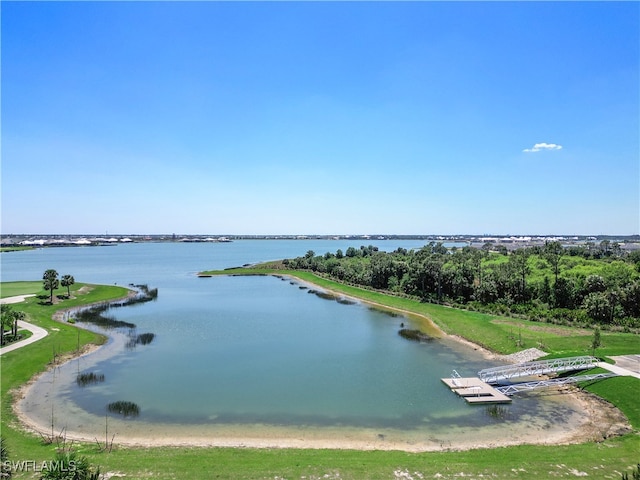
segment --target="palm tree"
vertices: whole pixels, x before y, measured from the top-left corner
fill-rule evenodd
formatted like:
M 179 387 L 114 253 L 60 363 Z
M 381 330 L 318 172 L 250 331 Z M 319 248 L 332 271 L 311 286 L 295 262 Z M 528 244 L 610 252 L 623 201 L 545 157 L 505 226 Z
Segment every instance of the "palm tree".
M 12 330 L 13 338 L 15 339 L 17 338 L 18 330 L 18 321 L 21 321 L 25 319 L 26 315 L 24 312 L 18 311 L 14 311 L 13 320 Z
M 60 282 L 61 286 L 66 287 L 67 287 L 68 293 L 67 297 L 69 298 L 70 296 L 70 286 L 74 284 L 75 280 L 73 276 L 71 275 L 63 275 Z
M 9 305 L 5 304 L 0 304 L 0 345 L 4 345 L 4 332 L 5 326 L 12 325 L 12 309 Z
M 23 320 L 25 316 L 24 312 L 14 311 L 11 306 L 3 303 L 0 307 L 0 345 L 4 344 L 4 331 L 5 327 L 9 327 L 11 330 L 11 334 L 15 340 L 17 336 L 18 325 L 17 324 L 19 320 Z
M 50 303 L 53 303 L 53 291 L 59 287 L 58 272 L 53 269 L 49 269 L 44 272 L 43 278 L 44 284 L 43 282 L 43 287 L 46 291 L 50 291 Z

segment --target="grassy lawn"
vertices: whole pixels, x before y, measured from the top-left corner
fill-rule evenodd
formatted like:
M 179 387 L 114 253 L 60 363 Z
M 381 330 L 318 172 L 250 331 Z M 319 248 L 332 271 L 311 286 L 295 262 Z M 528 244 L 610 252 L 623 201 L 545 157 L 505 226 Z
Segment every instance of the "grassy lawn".
M 312 479 L 473 478 L 507 478 L 532 479 L 581 476 L 618 479 L 640 461 L 640 414 L 638 410 L 637 394 L 640 380 L 624 378 L 614 378 L 587 387 L 592 391 L 613 402 L 627 415 L 635 429 L 635 433 L 601 442 L 576 445 L 523 446 L 453 452 L 409 453 L 394 451 L 376 451 L 174 447 L 150 448 L 116 446 L 112 453 L 99 453 L 95 443 L 76 443 L 77 449 L 104 472 L 119 472 L 129 479 L 210 479 Z M 1 419 L 2 435 L 6 438 L 11 460 L 52 460 L 56 446 L 43 444 L 40 437 L 20 430 L 11 408 L 12 397 L 10 392 L 44 369 L 53 359 L 53 353 L 73 352 L 82 344 L 103 342 L 102 337 L 67 324 L 53 322 L 50 317 L 57 309 L 124 296 L 125 288 L 110 286 L 86 286 L 79 283 L 72 288 L 72 299 L 62 300 L 56 305 L 49 305 L 36 296 L 14 307 L 27 313 L 29 321 L 49 330 L 50 334 L 39 342 L 1 356 Z M 343 293 L 405 310 L 418 309 L 417 313 L 428 315 L 449 332 L 467 334 L 466 329 L 480 325 L 469 335 L 479 338 L 507 353 L 514 349 L 507 340 L 490 341 L 491 335 L 506 336 L 514 327 L 512 319 L 503 319 L 431 305 L 423 304 L 345 286 Z M 603 334 L 603 351 L 609 348 L 627 353 L 638 352 L 637 343 L 623 336 L 614 341 Z M 575 349 L 583 340 L 576 342 L 564 332 L 555 348 Z M 305 275 L 303 279 L 337 291 L 338 284 Z M 15 473 L 13 478 L 35 478 L 33 474 Z M 16 286 L 3 284 L 2 288 L 10 288 L 21 295 Z M 554 338 L 552 332 L 545 332 L 547 343 Z M 522 324 L 522 330 L 531 329 L 530 325 Z M 40 290 L 37 295 L 47 295 Z
M 499 478 L 538 479 L 581 476 L 586 473 L 592 478 L 620 479 L 619 472 L 628 471 L 637 461 L 638 442 L 627 438 L 619 438 L 596 444 L 565 446 L 521 446 L 496 449 L 412 454 L 396 451 L 306 450 L 229 448 L 164 448 L 156 449 L 132 448 L 93 457 L 96 463 L 100 463 L 105 471 L 131 472 L 126 478 L 193 479 L 350 479 L 354 480 L 412 478 Z
M 12 297 L 18 295 L 35 294 L 43 292 L 43 281 L 22 281 L 20 282 L 4 282 L 0 284 L 0 298 Z
M 638 400 L 638 395 L 640 391 L 640 380 L 630 377 L 614 377 L 600 381 L 594 382 L 585 386 L 585 389 L 601 397 L 606 399 L 615 405 L 626 405 L 624 412 L 632 426 L 636 431 L 640 431 L 640 403 Z M 592 373 L 598 373 L 595 369 Z M 592 372 L 584 372 L 587 374 Z

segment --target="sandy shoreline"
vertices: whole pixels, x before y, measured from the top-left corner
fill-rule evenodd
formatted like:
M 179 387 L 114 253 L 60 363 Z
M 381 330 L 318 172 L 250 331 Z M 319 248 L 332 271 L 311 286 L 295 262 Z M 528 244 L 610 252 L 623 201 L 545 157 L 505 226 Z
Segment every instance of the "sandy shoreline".
M 339 427 L 210 424 L 188 425 L 165 423 L 152 423 L 108 417 L 108 441 L 115 435 L 114 444 L 146 447 L 165 446 L 342 449 L 373 450 L 400 450 L 410 452 L 460 450 L 526 444 L 548 444 L 553 445 L 597 441 L 610 436 L 630 431 L 627 420 L 618 409 L 595 396 L 572 387 L 559 392 L 536 394 L 547 397 L 543 400 L 566 414 L 556 422 L 545 419 L 524 416 L 516 422 L 497 422 L 492 425 L 480 427 L 460 426 L 434 431 L 424 429 L 406 430 L 371 428 Z M 63 434 L 69 440 L 105 443 L 105 418 L 88 413 L 74 405 L 64 405 L 55 398 L 54 385 L 74 384 L 74 370 L 68 366 L 76 362 L 84 368 L 112 355 L 126 340 L 126 335 L 112 335 L 105 346 L 95 346 L 60 365 L 54 366 L 22 386 L 14 395 L 13 410 L 25 429 L 40 435 L 51 436 L 53 411 L 53 435 Z M 442 336 L 480 352 L 492 359 L 501 357 L 462 338 L 448 335 L 440 331 Z M 290 276 L 297 282 L 315 289 L 329 290 Z M 330 292 L 340 297 L 350 298 L 338 292 Z M 386 306 L 373 304 L 382 308 L 399 311 Z M 55 316 L 60 320 L 64 316 L 60 313 Z M 371 304 L 356 298 L 359 302 Z
M 108 417 L 107 438 L 120 445 L 147 447 L 171 446 L 265 448 L 353 449 L 358 450 L 398 450 L 410 452 L 443 451 L 489 448 L 526 444 L 555 445 L 597 441 L 630 431 L 625 418 L 615 407 L 588 393 L 568 389 L 545 400 L 556 403 L 565 411 L 568 404 L 574 404 L 573 410 L 557 424 L 532 417 L 514 424 L 510 422 L 481 427 L 455 427 L 443 431 L 378 429 L 299 426 L 243 425 L 209 424 L 189 425 L 141 422 Z M 73 405 L 62 408 L 56 405 L 53 431 L 51 425 L 51 408 L 47 401 L 38 401 L 39 414 L 34 411 L 30 398 L 30 390 L 37 382 L 33 382 L 18 394 L 19 401 L 13 407 L 24 428 L 39 435 L 62 435 L 68 440 L 105 443 L 105 418 L 92 415 Z

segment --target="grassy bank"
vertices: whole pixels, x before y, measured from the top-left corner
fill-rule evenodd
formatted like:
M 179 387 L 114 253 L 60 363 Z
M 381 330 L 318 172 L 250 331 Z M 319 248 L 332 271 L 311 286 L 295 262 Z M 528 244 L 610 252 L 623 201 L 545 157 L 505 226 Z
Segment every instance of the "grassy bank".
M 13 391 L 50 366 L 61 361 L 89 344 L 101 344 L 106 339 L 99 335 L 73 326 L 69 324 L 53 321 L 52 316 L 58 309 L 75 307 L 122 297 L 128 293 L 127 289 L 114 286 L 99 286 L 76 283 L 71 288 L 71 298 L 64 300 L 56 299 L 57 303 L 51 305 L 46 302 L 50 294 L 42 289 L 42 282 L 9 282 L 0 285 L 3 297 L 31 293 L 35 293 L 36 297 L 27 298 L 25 302 L 14 304 L 12 308 L 26 313 L 26 321 L 46 329 L 49 333 L 45 338 L 35 343 L 2 355 L 1 360 L 1 380 L 0 397 L 2 401 L 0 408 L 2 434 L 7 440 L 12 460 L 27 459 L 49 459 L 52 454 L 52 446 L 43 446 L 40 437 L 25 434 L 18 428 L 16 419 L 11 409 Z
M 0 253 L 7 252 L 30 250 L 34 249 L 34 247 L 28 246 L 13 246 L 9 247 L 0 247 Z
M 534 479 L 554 477 L 568 477 L 585 474 L 592 478 L 620 478 L 620 472 L 628 471 L 639 461 L 640 441 L 637 433 L 621 437 L 578 445 L 524 446 L 454 452 L 443 452 L 414 454 L 392 451 L 312 450 L 183 447 L 141 448 L 116 446 L 111 453 L 100 453 L 95 443 L 76 444 L 78 450 L 93 463 L 101 466 L 103 472 L 119 472 L 129 479 L 155 478 L 160 479 L 275 479 L 327 478 L 333 479 L 454 478 L 515 478 Z M 50 335 L 37 343 L 3 355 L 1 366 L 1 419 L 2 435 L 6 436 L 11 460 L 51 460 L 56 445 L 44 445 L 39 437 L 21 430 L 10 408 L 11 398 L 10 391 L 20 386 L 52 361 L 54 351 L 59 355 L 71 353 L 87 343 L 100 343 L 103 339 L 92 333 L 80 330 L 71 325 L 54 322 L 50 318 L 55 310 L 122 296 L 125 290 L 118 287 L 95 287 L 80 294 L 82 283 L 71 288 L 73 298 L 52 306 L 35 297 L 14 307 L 28 313 L 28 320 L 49 330 Z M 638 416 L 632 412 L 637 406 L 636 393 L 638 384 L 614 378 L 600 383 L 602 396 L 615 402 L 631 418 L 636 429 L 640 428 Z M 440 307 L 437 323 L 454 333 L 454 327 L 470 325 L 474 321 L 471 317 L 450 326 L 446 322 L 455 322 L 456 312 L 462 316 L 466 313 Z M 392 307 L 406 309 L 406 303 L 395 304 L 391 298 L 372 296 L 364 299 L 381 303 L 390 302 Z M 303 279 L 336 290 L 338 285 L 304 275 Z M 13 478 L 34 478 L 32 474 L 16 473 Z M 342 293 L 355 296 L 356 291 L 350 288 Z M 623 350 L 627 348 L 626 344 L 615 348 Z M 362 291 L 368 295 L 376 292 Z

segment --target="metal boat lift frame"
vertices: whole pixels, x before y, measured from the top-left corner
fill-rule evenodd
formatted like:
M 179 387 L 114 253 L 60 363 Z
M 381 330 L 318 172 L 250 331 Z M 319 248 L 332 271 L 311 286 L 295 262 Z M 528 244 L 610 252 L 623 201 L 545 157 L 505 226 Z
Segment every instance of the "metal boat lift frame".
M 570 371 L 591 369 L 597 367 L 598 359 L 591 356 L 581 356 L 530 362 L 484 369 L 478 372 L 478 377 L 487 384 L 495 384 L 504 381 L 508 381 L 514 378 L 541 375 L 545 375 Z
M 532 382 L 525 382 L 509 385 L 494 387 L 494 389 L 505 395 L 510 396 L 514 394 L 526 391 L 530 391 L 538 388 L 553 387 L 589 381 L 593 380 L 597 380 L 619 376 L 615 373 L 608 372 L 610 373 L 603 373 L 586 375 L 582 375 L 551 379 Z

